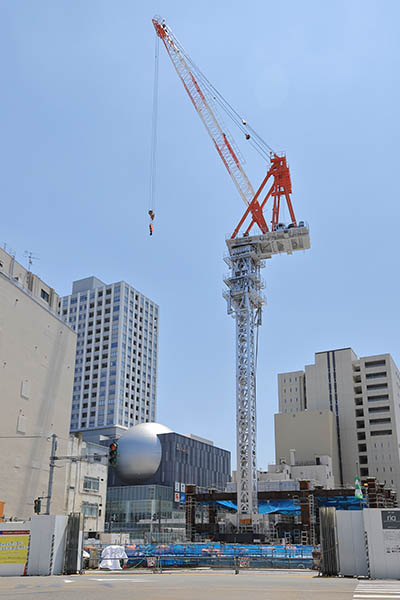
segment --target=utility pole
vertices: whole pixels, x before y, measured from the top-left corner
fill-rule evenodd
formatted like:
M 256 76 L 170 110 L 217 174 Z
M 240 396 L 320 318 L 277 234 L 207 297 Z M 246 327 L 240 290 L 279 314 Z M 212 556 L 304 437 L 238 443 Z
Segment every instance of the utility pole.
M 51 437 L 52 439 L 52 443 L 50 459 L 49 466 L 50 467 L 49 472 L 48 490 L 47 499 L 46 513 L 44 514 L 50 515 L 51 501 L 52 494 L 53 480 L 55 464 L 56 457 L 55 456 L 57 448 L 57 435 L 53 433 Z

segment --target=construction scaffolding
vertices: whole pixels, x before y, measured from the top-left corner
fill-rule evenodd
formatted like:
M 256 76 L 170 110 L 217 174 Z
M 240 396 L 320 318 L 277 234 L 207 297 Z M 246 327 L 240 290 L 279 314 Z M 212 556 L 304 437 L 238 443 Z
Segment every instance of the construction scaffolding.
M 343 488 L 333 489 L 311 488 L 310 481 L 300 481 L 300 489 L 294 490 L 258 492 L 257 497 L 259 505 L 272 502 L 278 503 L 289 499 L 298 507 L 296 514 L 279 513 L 279 509 L 272 515 L 259 515 L 255 516 L 253 531 L 245 531 L 237 526 L 236 513 L 236 493 L 212 490 L 200 493 L 196 486 L 187 486 L 186 497 L 186 529 L 188 542 L 207 540 L 241 543 L 277 543 L 281 542 L 315 546 L 320 543 L 320 508 L 333 506 L 347 510 L 359 510 L 363 508 L 393 508 L 397 506 L 396 492 L 386 488 L 371 478 L 368 489 L 364 487 L 365 495 L 362 500 L 355 498 L 353 488 Z M 207 508 L 208 520 L 200 522 L 196 515 L 203 514 L 203 507 Z

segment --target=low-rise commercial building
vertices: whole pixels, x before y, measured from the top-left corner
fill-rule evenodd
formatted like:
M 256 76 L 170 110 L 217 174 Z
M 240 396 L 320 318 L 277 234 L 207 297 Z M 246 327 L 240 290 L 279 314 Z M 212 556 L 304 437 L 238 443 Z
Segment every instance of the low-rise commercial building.
M 90 536 L 104 531 L 108 467 L 108 450 L 103 446 L 83 441 L 80 434 L 70 436 L 67 455 L 71 459 L 60 461 L 61 465 L 65 464 L 66 480 L 65 510 L 66 514 L 79 512 L 83 513 L 83 527 L 84 533 Z

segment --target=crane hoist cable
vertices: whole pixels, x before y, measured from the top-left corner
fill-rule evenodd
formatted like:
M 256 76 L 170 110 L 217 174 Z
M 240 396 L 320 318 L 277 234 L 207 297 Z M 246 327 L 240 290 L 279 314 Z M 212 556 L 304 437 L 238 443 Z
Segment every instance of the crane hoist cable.
M 154 227 L 153 223 L 155 216 L 156 183 L 156 162 L 157 140 L 158 105 L 159 72 L 159 39 L 156 35 L 155 44 L 154 80 L 153 89 L 152 125 L 151 145 L 150 162 L 150 182 L 149 197 L 148 214 L 150 218 L 149 229 L 150 235 L 152 235 L 154 231 Z

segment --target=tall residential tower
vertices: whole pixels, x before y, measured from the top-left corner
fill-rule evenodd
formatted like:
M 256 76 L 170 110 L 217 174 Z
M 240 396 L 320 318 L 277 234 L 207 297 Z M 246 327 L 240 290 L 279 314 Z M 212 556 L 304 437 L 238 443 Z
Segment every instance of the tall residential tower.
M 71 432 L 82 432 L 85 440 L 98 441 L 101 436 L 117 437 L 130 426 L 145 422 L 155 421 L 156 415 L 158 332 L 159 306 L 123 281 L 107 285 L 94 276 L 73 282 L 72 294 L 63 298 L 59 305 L 60 315 L 77 333 L 77 346 L 71 419 Z

